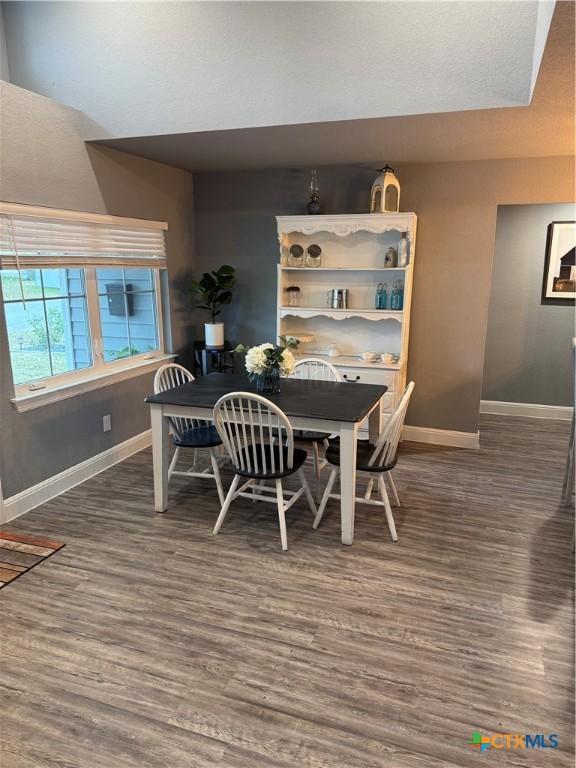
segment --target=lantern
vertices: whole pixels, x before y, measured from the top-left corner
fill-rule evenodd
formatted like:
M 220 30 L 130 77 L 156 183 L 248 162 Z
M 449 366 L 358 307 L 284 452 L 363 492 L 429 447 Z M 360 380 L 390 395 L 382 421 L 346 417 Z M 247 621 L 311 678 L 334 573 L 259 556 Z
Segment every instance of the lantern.
M 378 170 L 379 175 L 372 185 L 370 211 L 372 213 L 395 212 L 399 212 L 400 186 L 398 180 L 395 175 L 392 167 L 385 165 L 384 168 Z

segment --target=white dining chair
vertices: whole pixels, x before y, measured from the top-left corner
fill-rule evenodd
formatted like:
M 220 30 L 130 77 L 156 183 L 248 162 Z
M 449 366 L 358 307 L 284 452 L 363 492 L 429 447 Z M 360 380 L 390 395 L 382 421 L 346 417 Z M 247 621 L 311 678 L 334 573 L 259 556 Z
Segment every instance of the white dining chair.
M 214 424 L 234 467 L 235 475 L 217 520 L 213 533 L 218 534 L 225 519 L 231 504 L 238 496 L 254 500 L 277 503 L 282 549 L 288 549 L 285 513 L 304 493 L 312 512 L 316 516 L 316 507 L 302 467 L 307 457 L 307 451 L 294 447 L 293 429 L 287 417 L 280 408 L 262 396 L 244 392 L 233 392 L 220 398 L 214 408 Z M 283 479 L 297 473 L 302 486 L 296 491 L 284 489 Z M 271 487 L 263 483 L 271 480 L 275 481 Z
M 225 498 L 218 462 L 217 448 L 223 444 L 213 424 L 202 420 L 178 417 L 170 417 L 170 422 L 172 429 L 172 439 L 175 446 L 175 451 L 168 470 L 168 481 L 173 476 L 204 478 L 214 479 L 221 505 Z M 191 372 L 182 366 L 174 363 L 169 363 L 159 368 L 154 378 L 154 392 L 158 393 L 178 387 L 195 379 Z M 194 449 L 192 465 L 187 470 L 177 470 L 176 468 L 182 449 Z M 207 466 L 202 470 L 197 470 L 198 453 L 199 449 L 208 449 L 212 471 Z
M 369 482 L 366 494 L 361 497 L 356 497 L 356 502 L 384 507 L 391 536 L 394 542 L 398 540 L 395 524 L 384 478 L 388 480 L 395 505 L 400 506 L 400 500 L 391 474 L 397 462 L 397 451 L 408 406 L 415 384 L 411 381 L 406 388 L 396 408 L 387 421 L 375 445 L 366 441 L 357 441 L 357 472 L 369 475 Z M 327 460 L 333 467 L 314 522 L 313 527 L 317 528 L 323 516 L 329 498 L 340 499 L 340 495 L 331 492 L 340 470 L 340 453 L 338 440 L 331 440 L 326 455 Z M 381 500 L 371 498 L 373 481 L 377 482 Z
M 294 372 L 289 377 L 309 380 L 342 382 L 342 378 L 333 364 L 320 358 L 308 357 L 296 361 Z M 320 500 L 320 473 L 327 465 L 326 459 L 320 456 L 319 444 L 323 442 L 324 448 L 328 448 L 329 433 L 319 432 L 309 432 L 302 430 L 295 430 L 294 435 L 297 440 L 311 443 L 313 467 L 315 480 L 316 500 Z

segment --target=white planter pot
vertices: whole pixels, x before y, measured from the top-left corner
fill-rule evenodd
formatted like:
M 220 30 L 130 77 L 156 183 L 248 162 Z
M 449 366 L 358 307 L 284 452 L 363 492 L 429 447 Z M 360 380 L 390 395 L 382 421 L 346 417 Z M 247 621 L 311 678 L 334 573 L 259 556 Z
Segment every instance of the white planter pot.
M 207 347 L 218 347 L 224 345 L 224 323 L 205 323 L 205 342 Z

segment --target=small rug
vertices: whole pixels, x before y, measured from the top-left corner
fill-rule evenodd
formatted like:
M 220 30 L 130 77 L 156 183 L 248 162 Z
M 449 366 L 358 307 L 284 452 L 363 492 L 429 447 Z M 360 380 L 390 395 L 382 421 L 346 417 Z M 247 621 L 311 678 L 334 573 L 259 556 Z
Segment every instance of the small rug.
M 37 565 L 66 545 L 62 543 L 39 537 L 16 534 L 0 531 L 0 589 Z

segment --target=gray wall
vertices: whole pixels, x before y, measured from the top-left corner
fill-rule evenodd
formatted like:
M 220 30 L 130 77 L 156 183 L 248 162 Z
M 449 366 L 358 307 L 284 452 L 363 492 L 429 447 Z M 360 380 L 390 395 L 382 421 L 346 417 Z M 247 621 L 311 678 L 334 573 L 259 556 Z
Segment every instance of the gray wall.
M 409 356 L 409 375 L 417 385 L 407 418 L 410 425 L 468 432 L 477 432 L 498 203 L 568 202 L 574 195 L 574 161 L 570 156 L 516 160 L 398 165 L 397 170 L 402 187 L 401 209 L 418 213 L 418 236 Z M 196 252 L 198 270 L 230 262 L 238 268 L 238 287 L 233 305 L 227 309 L 224 318 L 229 324 L 228 336 L 249 343 L 272 337 L 275 328 L 276 274 L 278 251 L 274 216 L 303 212 L 307 193 L 308 171 L 275 171 L 195 174 Z M 366 212 L 368 205 L 368 194 L 374 175 L 374 167 L 344 166 L 320 169 L 321 197 L 325 213 Z
M 3 3 L 0 1 L 0 80 L 10 81 L 9 73 L 7 49 L 5 33 L 5 29 L 3 11 Z
M 275 216 L 305 213 L 308 196 L 309 173 L 297 170 L 280 170 L 223 174 L 194 174 L 195 192 L 196 265 L 199 272 L 227 263 L 236 267 L 238 283 L 232 304 L 224 309 L 222 318 L 227 324 L 227 335 L 230 340 L 250 344 L 274 338 L 276 330 L 276 266 L 279 256 Z M 320 170 L 321 197 L 325 210 L 333 213 L 364 212 L 369 204 L 369 191 L 374 175 L 373 168 L 340 167 Z
M 83 117 L 75 111 L 12 85 L 0 84 L 2 104 L 2 130 L 0 138 L 0 199 L 13 202 L 168 221 L 167 246 L 169 261 L 170 305 L 174 351 L 184 347 L 193 336 L 192 316 L 184 289 L 189 281 L 193 257 L 193 182 L 191 174 L 153 162 L 107 149 L 87 147 L 82 140 Z M 149 413 L 142 399 L 151 392 L 153 375 L 149 374 L 19 415 L 10 402 L 13 392 L 4 316 L 0 311 L 0 467 L 4 497 L 8 497 L 103 451 L 149 428 Z M 102 433 L 102 417 L 111 413 L 113 429 L 108 433 Z
M 563 406 L 571 406 L 571 338 L 575 333 L 575 315 L 573 306 L 541 305 L 541 294 L 547 227 L 551 221 L 576 219 L 574 205 L 561 205 L 530 205 L 500 206 L 498 212 L 494 261 L 487 336 L 482 398 L 488 400 Z

